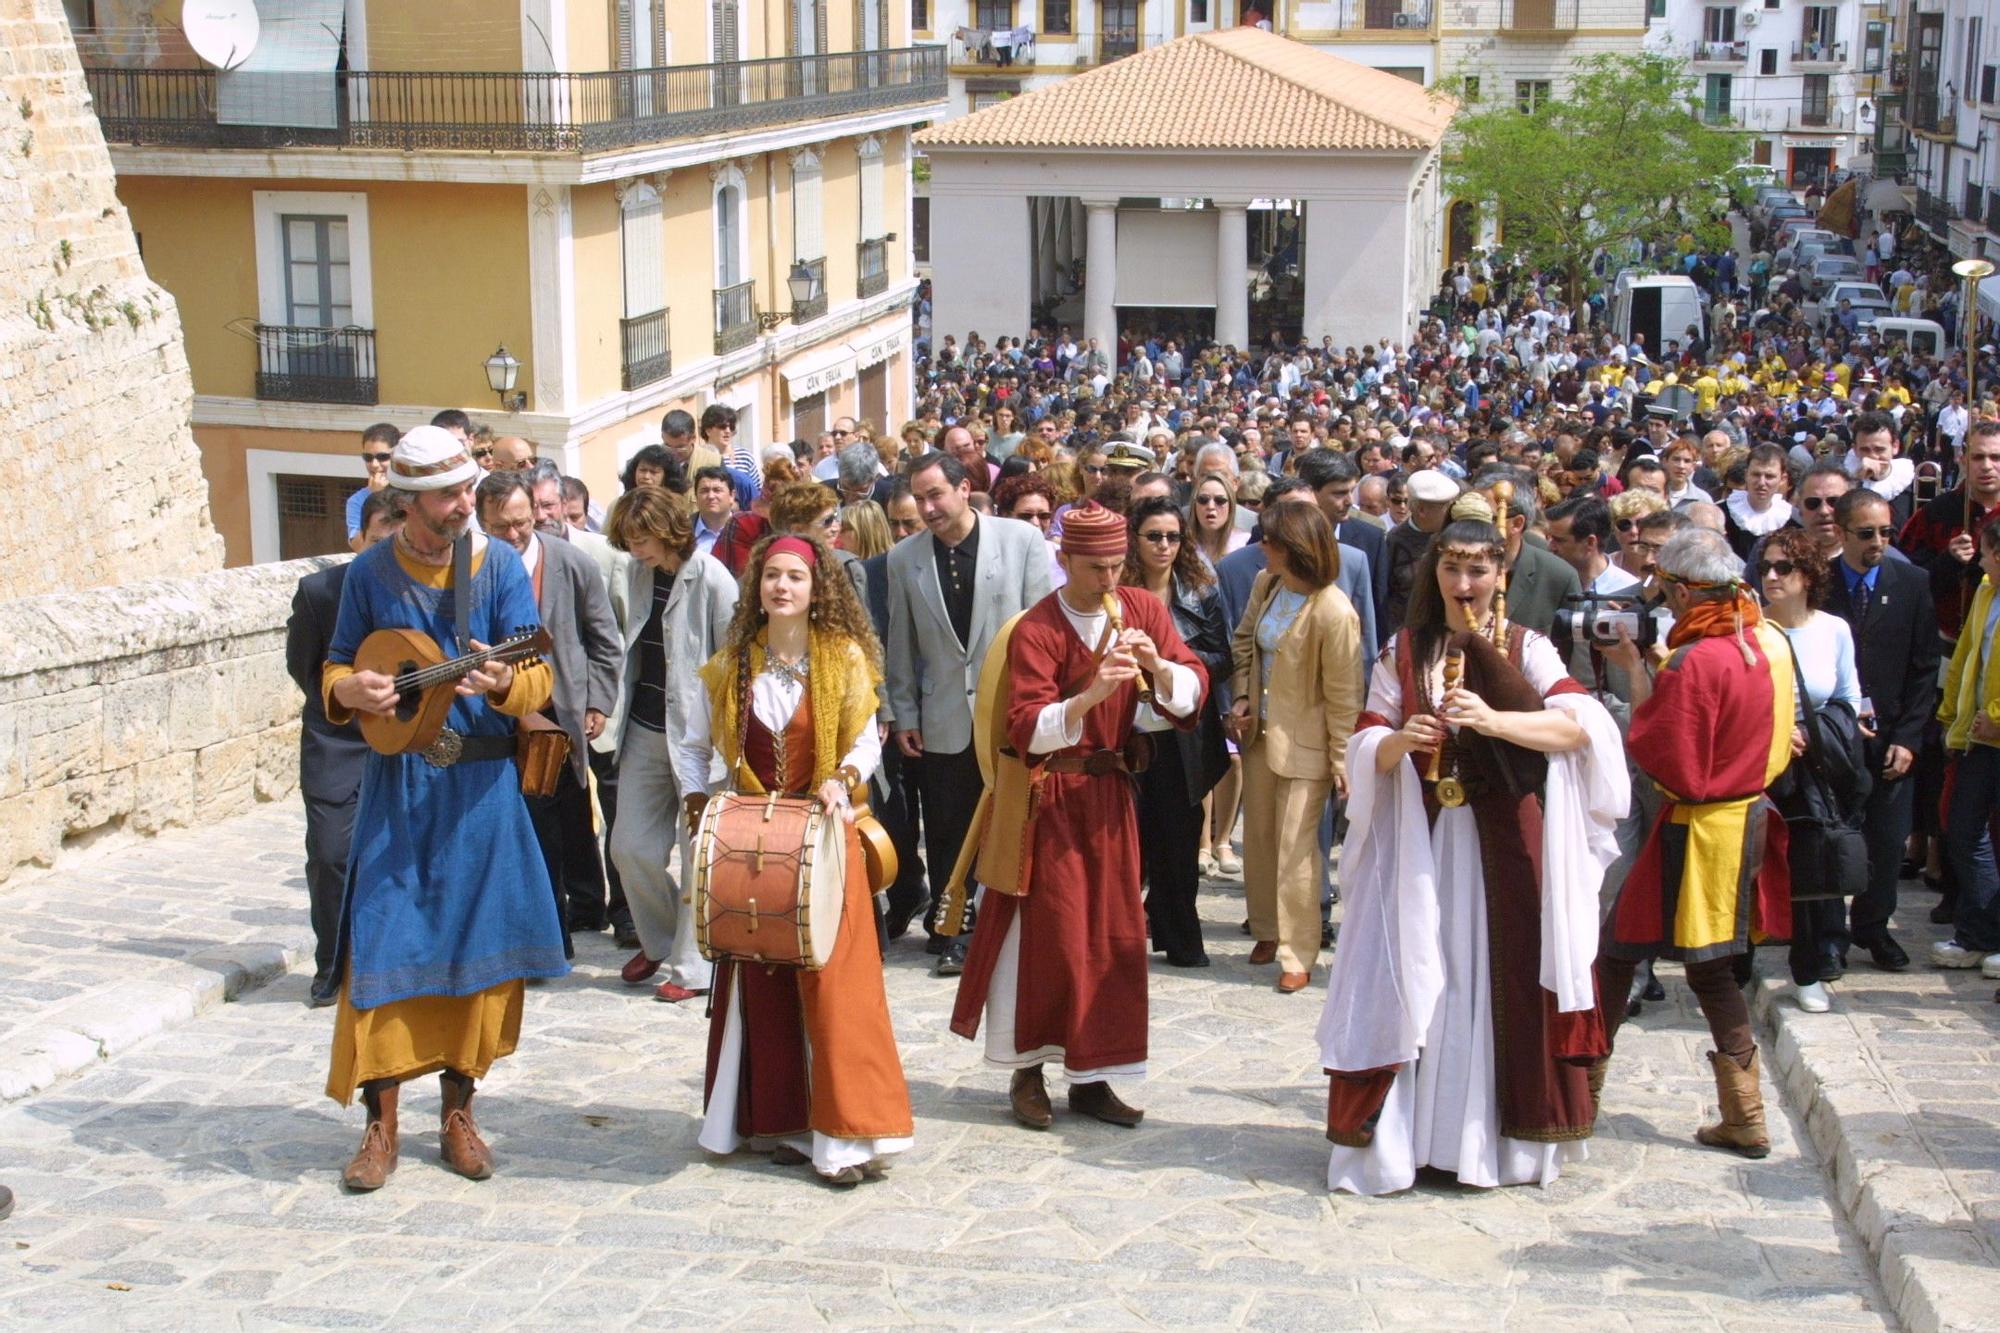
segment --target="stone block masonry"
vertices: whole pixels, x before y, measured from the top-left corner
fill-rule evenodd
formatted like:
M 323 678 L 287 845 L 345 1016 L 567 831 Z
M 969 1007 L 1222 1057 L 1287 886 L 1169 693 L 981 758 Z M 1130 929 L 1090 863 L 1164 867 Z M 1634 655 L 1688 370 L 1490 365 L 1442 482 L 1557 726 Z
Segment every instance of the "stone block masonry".
M 0 885 L 25 866 L 52 866 L 64 848 L 111 833 L 150 835 L 169 827 L 211 824 L 292 792 L 296 786 L 300 696 L 284 669 L 285 626 L 298 579 L 342 557 L 326 557 L 0 602 Z
M 174 299 L 147 276 L 126 211 L 114 192 L 115 179 L 60 0 L 0 0 L 0 232 L 10 239 L 0 254 L 0 439 L 0 489 L 21 513 L 63 517 L 59 540 L 45 523 L 25 519 L 0 528 L 0 600 L 147 577 L 194 575 L 221 567 L 223 549 L 209 519 L 208 491 L 191 431 L 192 387 Z

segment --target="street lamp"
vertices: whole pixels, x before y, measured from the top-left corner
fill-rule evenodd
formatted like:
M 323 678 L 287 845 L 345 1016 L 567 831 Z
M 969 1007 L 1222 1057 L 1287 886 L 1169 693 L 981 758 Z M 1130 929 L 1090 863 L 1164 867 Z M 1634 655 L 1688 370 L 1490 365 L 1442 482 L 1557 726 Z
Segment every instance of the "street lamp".
M 820 293 L 820 280 L 813 267 L 803 260 L 795 261 L 787 279 L 787 286 L 792 305 L 790 311 L 770 311 L 757 313 L 757 320 L 760 331 L 769 332 L 788 319 L 800 321 L 802 308 L 817 298 Z
M 526 392 L 515 392 L 521 363 L 502 345 L 483 363 L 490 388 L 500 397 L 503 408 L 511 412 L 518 412 L 525 406 Z

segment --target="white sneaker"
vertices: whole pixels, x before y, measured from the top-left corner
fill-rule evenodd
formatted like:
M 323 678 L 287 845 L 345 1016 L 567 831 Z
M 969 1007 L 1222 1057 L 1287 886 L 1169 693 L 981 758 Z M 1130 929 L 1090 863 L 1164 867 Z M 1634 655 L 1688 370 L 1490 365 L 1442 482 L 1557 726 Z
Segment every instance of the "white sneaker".
M 2000 953 L 1994 953 L 1985 958 L 1981 966 L 1981 973 L 1984 978 L 1991 979 L 2000 979 Z
M 1949 969 L 1967 969 L 1981 966 L 1985 957 L 1983 951 L 1965 948 L 1954 939 L 1933 944 L 1930 950 L 1931 963 L 1939 967 Z
M 1831 997 L 1824 983 L 1816 982 L 1801 986 L 1795 986 L 1795 998 L 1800 1010 L 1810 1013 L 1824 1013 L 1829 1011 L 1831 1006 Z

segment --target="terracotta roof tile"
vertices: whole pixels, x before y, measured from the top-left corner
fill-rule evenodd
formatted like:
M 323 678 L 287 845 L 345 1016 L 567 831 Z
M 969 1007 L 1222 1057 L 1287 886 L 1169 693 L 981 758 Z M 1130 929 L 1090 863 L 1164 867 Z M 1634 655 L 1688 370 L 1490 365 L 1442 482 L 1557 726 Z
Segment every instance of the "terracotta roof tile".
M 1439 145 L 1457 105 L 1407 80 L 1258 28 L 1239 28 L 1189 35 L 920 132 L 918 146 L 1315 150 L 1420 152 Z

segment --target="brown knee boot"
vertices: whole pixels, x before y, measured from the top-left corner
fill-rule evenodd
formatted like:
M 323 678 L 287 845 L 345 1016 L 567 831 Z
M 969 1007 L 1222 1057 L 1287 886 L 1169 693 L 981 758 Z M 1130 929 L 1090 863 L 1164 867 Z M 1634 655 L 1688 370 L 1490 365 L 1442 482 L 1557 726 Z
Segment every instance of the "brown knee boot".
M 380 1188 L 398 1166 L 397 1110 L 399 1087 L 392 1082 L 385 1085 L 365 1085 L 362 1091 L 368 1119 L 361 1145 L 343 1172 L 342 1181 L 350 1191 L 369 1192 Z
M 1592 1120 L 1594 1124 L 1600 1112 L 1603 1089 L 1608 1069 L 1609 1055 L 1597 1059 L 1588 1069 L 1588 1087 L 1591 1100 Z
M 1716 1075 L 1722 1123 L 1700 1128 L 1695 1137 L 1704 1145 L 1730 1149 L 1745 1157 L 1759 1159 L 1768 1156 L 1770 1149 L 1759 1082 L 1759 1061 L 1754 1049 L 1748 1068 L 1738 1066 L 1734 1059 L 1721 1052 L 1708 1053 Z
M 451 1070 L 440 1075 L 442 1102 L 441 1159 L 447 1168 L 469 1179 L 482 1180 L 493 1175 L 494 1165 L 492 1153 L 479 1134 L 470 1112 L 470 1105 L 475 1089 L 474 1080 Z

